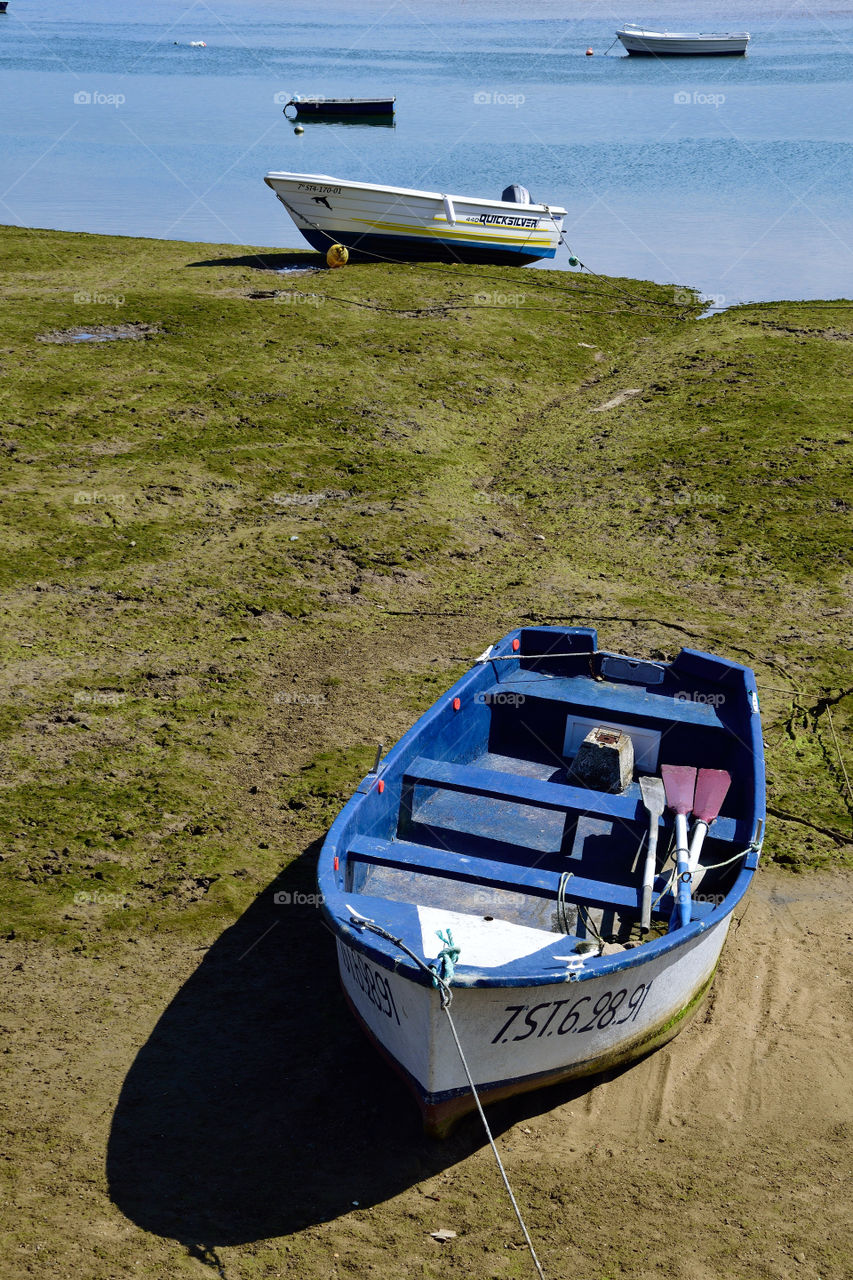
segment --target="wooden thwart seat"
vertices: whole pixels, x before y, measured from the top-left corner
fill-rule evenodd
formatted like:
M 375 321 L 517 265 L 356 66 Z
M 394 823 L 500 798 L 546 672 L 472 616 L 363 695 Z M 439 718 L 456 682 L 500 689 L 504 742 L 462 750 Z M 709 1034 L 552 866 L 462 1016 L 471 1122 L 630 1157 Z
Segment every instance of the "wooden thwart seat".
M 591 813 L 628 820 L 645 820 L 641 802 L 635 796 L 605 793 L 507 772 L 419 757 L 405 771 L 405 778 L 414 783 L 438 786 L 450 790 L 558 810 Z
M 626 793 L 613 794 L 513 773 L 421 757 L 417 757 L 406 769 L 403 790 L 403 807 L 405 811 L 407 784 L 432 786 L 456 792 L 576 814 L 593 814 L 626 822 L 647 823 L 647 816 L 635 782 Z M 736 820 L 720 817 L 713 823 L 708 837 L 719 840 L 734 841 L 736 837 Z
M 566 677 L 545 675 L 535 669 L 522 668 L 499 680 L 483 694 L 485 701 L 510 694 L 570 704 L 590 717 L 597 710 L 603 718 L 615 719 L 622 715 L 635 716 L 645 724 L 655 721 L 662 723 L 692 724 L 709 728 L 724 729 L 725 725 L 712 702 L 697 701 L 689 697 L 679 700 L 641 688 L 594 680 L 587 676 Z
M 559 872 L 509 863 L 502 863 L 406 841 L 377 839 L 357 834 L 349 844 L 349 857 L 359 862 L 399 868 L 405 871 L 418 872 L 556 899 L 561 877 Z M 572 875 L 565 890 L 567 900 L 605 908 L 639 909 L 639 888 L 609 883 Z

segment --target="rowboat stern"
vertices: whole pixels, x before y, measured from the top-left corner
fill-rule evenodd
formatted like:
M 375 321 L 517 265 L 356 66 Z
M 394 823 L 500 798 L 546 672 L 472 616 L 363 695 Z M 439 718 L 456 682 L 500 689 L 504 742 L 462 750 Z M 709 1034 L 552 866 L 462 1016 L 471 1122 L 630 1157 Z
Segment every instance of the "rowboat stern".
M 473 1079 L 483 1106 L 534 1090 L 622 1068 L 669 1042 L 691 1020 L 710 987 L 731 920 L 731 911 L 680 940 L 676 933 L 647 946 L 613 956 L 562 956 L 554 938 L 540 956 L 540 982 L 522 986 L 525 963 L 483 967 L 482 923 L 450 911 L 415 907 L 426 960 L 437 966 L 443 938 L 451 937 L 460 957 L 452 981 L 450 1006 L 445 1010 L 438 989 L 398 950 L 393 970 L 383 967 L 395 950 L 359 949 L 366 943 L 356 915 L 349 916 L 350 938 L 338 937 L 339 972 L 345 998 L 368 1038 L 408 1086 L 419 1106 L 427 1134 L 442 1138 L 477 1105 L 470 1086 Z M 535 932 L 492 920 L 496 927 L 492 942 L 496 959 L 506 947 L 528 945 L 529 939 L 516 936 Z M 412 932 L 411 911 L 396 915 L 385 903 L 387 933 Z M 477 963 L 465 965 L 466 952 Z

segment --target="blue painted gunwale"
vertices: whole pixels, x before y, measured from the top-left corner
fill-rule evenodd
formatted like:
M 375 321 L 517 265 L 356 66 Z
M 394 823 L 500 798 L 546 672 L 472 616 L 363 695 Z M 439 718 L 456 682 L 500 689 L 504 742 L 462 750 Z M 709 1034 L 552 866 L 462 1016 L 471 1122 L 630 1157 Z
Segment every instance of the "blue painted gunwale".
M 344 891 L 349 841 L 358 834 L 389 840 L 394 836 L 404 773 L 418 757 L 430 754 L 456 715 L 475 717 L 483 706 L 475 698 L 498 685 L 506 691 L 525 681 L 516 679 L 527 653 L 542 654 L 550 642 L 552 652 L 576 651 L 593 657 L 606 652 L 597 649 L 597 633 L 592 628 L 544 627 L 516 628 L 491 647 L 490 657 L 510 660 L 475 665 L 446 692 L 390 750 L 375 773 L 368 774 L 333 823 L 322 848 L 317 869 L 324 916 L 334 935 L 379 966 L 421 985 L 430 985 L 425 973 L 390 942 L 351 925 L 348 903 L 418 951 L 421 938 L 415 906 L 377 898 L 373 915 L 359 904 L 360 895 Z M 738 705 L 722 714 L 712 707 L 713 719 L 735 736 L 753 764 L 750 785 L 737 820 L 749 834 L 742 840 L 745 861 L 724 901 L 708 914 L 653 941 L 612 956 L 585 957 L 581 968 L 568 972 L 565 962 L 553 958 L 566 950 L 566 936 L 559 934 L 541 951 L 494 969 L 484 970 L 466 965 L 463 953 L 454 975 L 455 987 L 513 987 L 547 985 L 590 979 L 641 967 L 651 960 L 685 946 L 730 915 L 747 891 L 758 864 L 765 811 L 763 748 L 755 678 L 749 667 L 702 651 L 684 648 L 671 664 L 659 664 L 670 680 L 690 688 L 727 689 Z M 637 723 L 653 721 L 654 713 L 648 709 L 634 713 Z M 705 709 L 709 704 L 687 700 L 678 707 Z M 453 711 L 454 698 L 460 698 L 464 710 Z M 521 653 L 513 655 L 513 640 L 521 642 Z M 619 684 L 621 692 L 639 687 Z M 377 790 L 380 779 L 385 783 L 383 794 Z M 588 703 L 591 715 L 600 708 Z

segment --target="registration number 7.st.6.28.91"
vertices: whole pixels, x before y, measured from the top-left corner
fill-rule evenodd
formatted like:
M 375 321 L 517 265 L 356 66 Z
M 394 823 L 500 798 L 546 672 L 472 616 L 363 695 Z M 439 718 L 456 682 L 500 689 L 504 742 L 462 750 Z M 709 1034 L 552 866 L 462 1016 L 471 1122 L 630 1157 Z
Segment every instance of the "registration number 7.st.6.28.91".
M 377 968 L 367 963 L 359 953 L 351 952 L 345 947 L 339 945 L 339 952 L 343 966 L 369 1001 L 380 1012 L 393 1019 L 400 1026 L 400 1020 L 390 983 Z
M 505 1011 L 509 1016 L 492 1040 L 492 1044 L 505 1043 L 509 1040 L 523 1041 L 533 1036 L 565 1035 L 571 1033 L 582 1034 L 596 1029 L 602 1030 L 636 1020 L 652 982 L 638 986 L 630 995 L 627 988 L 604 992 L 594 1002 L 591 996 L 582 996 L 574 1000 L 568 998 L 556 1001 L 548 1001 L 533 1005 L 505 1006 Z

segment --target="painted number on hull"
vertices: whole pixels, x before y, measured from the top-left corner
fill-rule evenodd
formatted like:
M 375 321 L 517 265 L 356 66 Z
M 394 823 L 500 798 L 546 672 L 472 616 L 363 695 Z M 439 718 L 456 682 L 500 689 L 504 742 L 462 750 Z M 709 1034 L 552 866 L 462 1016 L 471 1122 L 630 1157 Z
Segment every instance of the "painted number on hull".
M 350 952 L 347 948 L 341 947 L 340 952 L 343 965 L 367 998 L 378 1010 L 390 1018 L 395 1019 L 399 1026 L 400 1021 L 390 984 L 380 971 L 370 965 L 357 953 Z
M 602 1030 L 636 1020 L 651 984 L 640 984 L 629 996 L 627 988 L 602 993 L 594 1002 L 590 996 L 582 996 L 573 1001 L 569 999 L 543 1002 L 532 1006 L 505 1006 L 505 1012 L 510 1015 L 492 1040 L 492 1044 L 526 1040 L 532 1036 L 580 1034 L 596 1029 Z M 509 1032 L 515 1024 L 517 1033 L 510 1036 Z M 523 1014 L 522 1022 L 516 1021 Z

